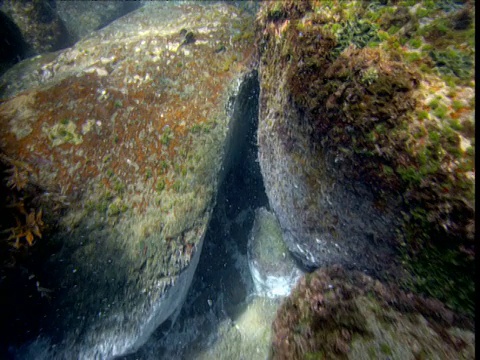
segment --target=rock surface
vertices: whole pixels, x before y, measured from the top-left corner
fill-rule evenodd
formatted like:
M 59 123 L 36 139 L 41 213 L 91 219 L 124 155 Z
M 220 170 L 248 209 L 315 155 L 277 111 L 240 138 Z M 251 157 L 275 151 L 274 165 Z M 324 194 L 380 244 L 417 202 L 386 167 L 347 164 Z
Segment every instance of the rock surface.
M 406 359 L 426 358 L 431 359 L 475 359 L 475 335 L 473 331 L 473 323 L 457 316 L 443 306 L 440 302 L 404 293 L 396 289 L 386 287 L 379 282 L 359 272 L 348 272 L 338 265 L 325 269 L 320 269 L 302 279 L 289 297 L 278 310 L 273 326 L 272 359 Z
M 212 344 L 200 353 L 195 353 L 193 358 L 201 360 L 216 359 L 239 359 L 264 360 L 268 358 L 272 336 L 271 322 L 274 320 L 279 299 L 271 299 L 263 297 L 254 297 L 249 303 L 243 311 L 233 323 L 231 320 L 226 320 L 218 325 L 216 341 L 212 341 Z
M 396 216 L 400 199 L 392 199 L 383 210 L 375 206 L 375 197 L 368 185 L 345 175 L 341 153 L 331 150 L 312 140 L 315 125 L 313 120 L 294 102 L 291 82 L 297 69 L 295 62 L 306 62 L 305 55 L 300 53 L 298 58 L 289 58 L 285 53 L 292 52 L 288 47 L 295 46 L 289 34 L 299 30 L 287 20 L 280 22 L 273 20 L 265 25 L 265 45 L 259 69 L 261 88 L 258 138 L 260 163 L 270 204 L 282 227 L 284 237 L 290 251 L 308 267 L 313 268 L 339 262 L 357 268 L 370 270 L 383 266 L 385 257 L 392 258 L 392 253 L 385 240 L 393 237 L 398 222 Z M 311 52 L 322 51 L 320 45 Z M 291 14 L 286 12 L 285 17 L 295 16 Z M 325 69 L 311 69 L 319 72 Z
M 473 2 L 467 1 L 463 4 L 418 2 L 413 6 L 409 1 L 389 2 L 334 1 L 328 4 L 311 1 L 297 2 L 288 0 L 281 2 L 265 2 L 257 18 L 260 80 L 261 87 L 258 138 L 260 164 L 270 205 L 280 222 L 285 240 L 291 252 L 309 268 L 339 263 L 385 279 L 390 278 L 446 301 L 450 305 L 472 313 L 475 269 L 474 216 L 475 212 L 474 193 L 475 166 L 474 161 L 474 26 L 472 21 L 475 10 Z
M 4 12 L 16 25 L 20 31 L 26 43 L 29 47 L 31 53 L 37 54 L 45 52 L 54 51 L 64 48 L 72 44 L 72 40 L 68 31 L 64 23 L 57 13 L 55 7 L 55 1 L 25 1 L 5 0 L 0 5 L 0 11 Z
M 56 12 L 63 22 L 71 37 L 77 40 L 89 34 L 90 32 L 95 31 L 105 26 L 114 20 L 134 10 L 143 4 L 139 1 L 134 2 L 128 1 L 106 1 L 98 2 L 72 1 L 58 0 L 56 3 Z
M 36 284 L 36 301 L 50 302 L 39 316 L 42 333 L 35 328 L 25 332 L 32 338 L 41 335 L 35 343 L 24 351 L 25 356 L 39 345 L 47 358 L 109 358 L 135 350 L 145 341 L 153 330 L 181 306 L 195 269 L 202 246 L 202 241 L 214 202 L 231 114 L 236 94 L 248 69 L 253 37 L 245 34 L 252 21 L 235 8 L 224 4 L 175 4 L 159 2 L 150 4 L 118 20 L 66 50 L 29 59 L 11 69 L 2 77 L 0 115 L 2 161 L 12 174 L 6 181 L 12 189 L 8 199 L 14 209 L 2 225 L 13 234 L 8 240 L 19 252 L 32 250 L 38 267 L 25 276 L 29 286 Z
M 248 251 L 249 266 L 258 296 L 275 297 L 280 297 L 289 295 L 291 290 L 303 272 L 296 265 L 283 239 L 280 225 L 274 214 L 262 207 L 255 210 L 255 218 L 249 238 Z

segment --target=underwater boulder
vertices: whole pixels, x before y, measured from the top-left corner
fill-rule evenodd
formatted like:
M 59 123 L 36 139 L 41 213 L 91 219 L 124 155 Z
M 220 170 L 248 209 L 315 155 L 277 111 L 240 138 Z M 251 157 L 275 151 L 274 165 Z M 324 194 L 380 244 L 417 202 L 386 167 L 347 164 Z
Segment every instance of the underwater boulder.
M 337 265 L 314 271 L 303 277 L 289 296 L 278 309 L 276 318 L 273 323 L 273 337 L 270 355 L 272 359 L 305 359 L 309 358 L 350 359 L 373 358 L 377 359 L 450 358 L 475 359 L 475 338 L 473 322 L 455 314 L 438 301 L 403 292 L 396 288 L 387 287 L 375 279 L 356 271 L 350 272 Z
M 28 263 L 21 278 L 32 300 L 36 322 L 8 310 L 7 318 L 26 320 L 24 327 L 2 330 L 12 342 L 10 348 L 20 346 L 19 339 L 35 341 L 22 347 L 17 355 L 23 358 L 45 354 L 46 358 L 108 359 L 136 350 L 160 324 L 180 309 L 198 262 L 207 225 L 214 205 L 232 112 L 241 83 L 249 73 L 253 36 L 245 37 L 241 30 L 251 28 L 253 18 L 226 4 L 177 4 L 158 2 L 148 4 L 81 40 L 71 48 L 26 60 L 11 68 L 1 79 L 0 127 L 1 159 L 7 173 L 9 215 L 3 219 L 2 229 L 8 229 L 5 241 Z M 182 31 L 186 25 L 195 35 L 195 42 L 182 45 Z M 14 304 L 20 310 L 25 303 Z M 215 51 L 221 44 L 223 52 Z
M 296 264 L 283 240 L 281 228 L 274 214 L 262 207 L 255 210 L 255 218 L 249 238 L 248 247 L 248 258 L 250 271 L 253 279 L 257 295 L 271 297 L 271 298 L 287 296 L 295 284 L 302 274 L 301 270 L 297 268 Z
M 474 133 L 474 28 L 472 24 L 459 31 L 454 19 L 468 11 L 475 13 L 473 4 L 419 2 L 414 6 L 376 2 L 335 2 L 327 4 L 313 1 L 264 2 L 257 18 L 260 88 L 258 141 L 260 165 L 270 206 L 278 219 L 288 248 L 306 267 L 313 269 L 335 263 L 411 287 L 422 293 L 431 295 L 462 311 L 473 313 L 475 267 L 474 216 L 475 144 Z

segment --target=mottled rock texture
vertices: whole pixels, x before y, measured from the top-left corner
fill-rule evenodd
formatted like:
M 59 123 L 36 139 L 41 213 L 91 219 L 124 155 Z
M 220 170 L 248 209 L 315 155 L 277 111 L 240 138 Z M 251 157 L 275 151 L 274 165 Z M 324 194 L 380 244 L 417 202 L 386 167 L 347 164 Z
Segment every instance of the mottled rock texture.
M 474 245 L 474 127 L 474 25 L 472 21 L 475 11 L 474 2 L 348 1 L 265 1 L 257 19 L 260 81 L 261 87 L 258 138 L 260 163 L 270 204 L 279 220 L 289 249 L 309 268 L 338 263 L 387 279 L 398 281 L 446 301 L 450 305 L 473 313 Z
M 92 2 L 80 1 L 56 0 L 56 12 L 63 22 L 71 37 L 77 40 L 89 34 L 90 32 L 95 31 L 105 26 L 114 20 L 143 5 L 141 1 L 102 1 Z
M 437 300 L 427 299 L 386 286 L 368 276 L 359 272 L 348 272 L 338 265 L 318 270 L 304 277 L 279 309 L 273 325 L 272 359 L 450 359 L 475 359 L 475 336 L 472 322 L 453 313 Z
M 282 232 L 280 225 L 274 214 L 269 212 L 266 208 L 262 207 L 255 210 L 255 219 L 249 236 L 248 247 L 248 256 L 250 272 L 254 281 L 257 296 L 277 297 L 288 296 L 292 288 L 303 273 L 297 266 L 288 249 L 283 239 Z
M 1 159 L 8 172 L 6 181 L 9 211 L 2 224 L 8 238 L 1 242 L 15 251 L 11 261 L 21 261 L 21 254 L 34 252 L 28 263 L 34 262 L 37 267 L 29 268 L 23 278 L 32 291 L 41 320 L 37 326 L 10 336 L 34 338 L 41 326 L 40 344 L 49 344 L 48 356 L 55 358 L 105 359 L 135 350 L 144 342 L 153 330 L 179 308 L 188 289 L 201 250 L 204 233 L 213 207 L 231 114 L 240 84 L 248 72 L 252 47 L 252 18 L 243 16 L 237 8 L 222 4 L 173 4 L 166 2 L 153 2 L 104 28 L 63 51 L 26 60 L 8 71 L 1 80 L 0 129 Z
M 8 16 L 19 29 L 25 42 L 29 46 L 30 54 L 37 54 L 45 52 L 54 51 L 63 48 L 72 44 L 72 40 L 68 31 L 63 21 L 58 15 L 56 11 L 56 2 L 49 0 L 45 1 L 25 0 L 5 0 L 0 5 L 0 10 Z

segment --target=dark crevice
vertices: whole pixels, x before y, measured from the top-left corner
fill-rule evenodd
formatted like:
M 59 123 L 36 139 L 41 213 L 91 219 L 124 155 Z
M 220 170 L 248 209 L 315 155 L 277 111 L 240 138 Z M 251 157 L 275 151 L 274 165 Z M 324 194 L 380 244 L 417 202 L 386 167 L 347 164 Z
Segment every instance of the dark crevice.
M 27 54 L 30 50 L 22 35 L 20 30 L 14 22 L 6 15 L 0 11 L 0 35 L 1 33 L 0 42 L 0 75 L 1 75 L 12 66 L 18 62 L 26 58 Z
M 258 121 L 258 105 L 259 85 L 256 71 L 252 72 L 244 81 L 233 104 L 232 121 L 224 163 L 224 169 L 215 207 L 205 237 L 203 249 L 195 275 L 184 305 L 176 321 L 168 321 L 159 327 L 149 340 L 137 353 L 122 358 L 125 359 L 151 359 L 158 358 L 181 359 L 186 358 L 197 350 L 204 348 L 209 335 L 215 334 L 219 323 L 227 318 L 234 319 L 240 313 L 253 289 L 253 282 L 250 276 L 247 261 L 247 245 L 249 233 L 254 219 L 254 210 L 259 207 L 268 207 L 268 201 L 265 191 L 257 157 L 257 145 L 256 136 Z

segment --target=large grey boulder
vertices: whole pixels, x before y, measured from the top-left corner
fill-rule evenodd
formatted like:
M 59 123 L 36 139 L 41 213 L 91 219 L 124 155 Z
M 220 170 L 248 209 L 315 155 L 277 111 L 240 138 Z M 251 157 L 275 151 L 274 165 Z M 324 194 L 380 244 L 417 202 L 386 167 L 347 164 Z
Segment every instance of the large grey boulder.
M 259 160 L 269 202 L 280 223 L 285 241 L 289 249 L 306 267 L 311 269 L 330 264 L 340 263 L 352 268 L 368 270 L 386 270 L 393 262 L 393 252 L 388 241 L 393 238 L 400 223 L 398 218 L 400 199 L 392 196 L 387 204 L 380 209 L 376 204 L 376 198 L 372 189 L 368 184 L 349 177 L 342 159 L 342 153 L 333 149 L 323 148 L 312 140 L 313 126 L 294 102 L 289 88 L 285 85 L 287 73 L 277 63 L 282 56 L 281 50 L 276 49 L 274 57 L 264 54 L 266 61 L 261 61 L 259 69 L 261 87 L 258 136 Z M 271 47 L 276 48 L 275 40 L 272 39 Z
M 30 273 L 47 311 L 39 315 L 42 332 L 31 334 L 39 339 L 24 351 L 22 357 L 68 359 L 107 359 L 136 350 L 156 328 L 181 306 L 195 270 L 202 247 L 202 242 L 215 200 L 232 108 L 241 84 L 249 69 L 252 37 L 241 36 L 240 30 L 248 29 L 252 19 L 246 17 L 236 8 L 223 4 L 173 4 L 166 2 L 154 2 L 122 18 L 65 50 L 24 61 L 8 71 L 1 79 L 3 100 L 0 106 L 2 160 L 14 175 L 10 178 L 12 214 L 23 220 L 12 226 L 10 242 L 19 249 L 39 249 L 41 263 Z

